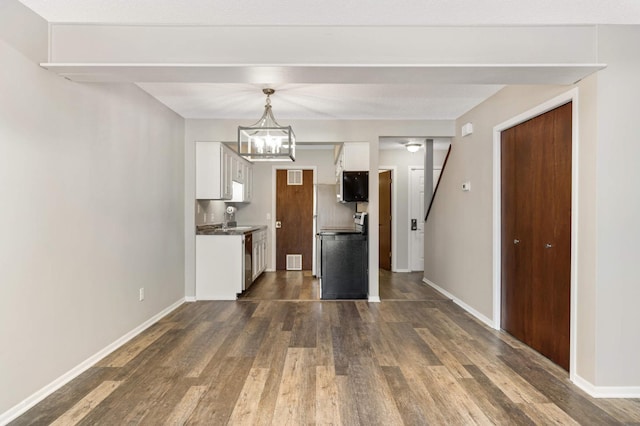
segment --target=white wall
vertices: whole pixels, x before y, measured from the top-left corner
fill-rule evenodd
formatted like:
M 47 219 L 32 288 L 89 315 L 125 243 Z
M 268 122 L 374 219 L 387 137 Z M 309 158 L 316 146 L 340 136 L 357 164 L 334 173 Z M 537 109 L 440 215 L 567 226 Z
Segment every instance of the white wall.
M 640 142 L 635 125 L 638 121 L 638 101 L 640 97 L 640 54 L 640 26 L 601 26 L 599 30 L 598 54 L 600 59 L 608 64 L 607 68 L 598 74 L 598 109 L 597 189 L 597 293 L 595 297 L 597 301 L 597 363 L 595 384 L 602 386 L 637 386 L 640 395 L 640 371 L 638 364 L 640 349 L 640 311 L 637 306 L 640 299 L 640 278 L 638 241 L 640 237 L 640 169 L 637 164 L 640 157 Z
M 73 83 L 43 69 L 0 37 L 0 196 L 2 200 L 0 211 L 0 412 L 5 412 L 152 317 L 184 297 L 184 150 L 184 120 L 133 85 L 97 85 Z M 23 27 L 23 36 L 46 34 L 46 22 L 44 31 L 32 31 Z M 138 290 L 145 287 L 146 300 L 138 302 Z

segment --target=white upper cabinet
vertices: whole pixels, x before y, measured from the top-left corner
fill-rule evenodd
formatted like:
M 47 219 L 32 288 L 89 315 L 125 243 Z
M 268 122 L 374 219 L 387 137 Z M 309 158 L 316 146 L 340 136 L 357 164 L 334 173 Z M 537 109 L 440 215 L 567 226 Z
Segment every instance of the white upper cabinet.
M 244 189 L 243 200 L 245 202 L 249 202 L 252 200 L 253 176 L 253 169 L 252 165 L 247 161 L 244 168 L 244 182 L 243 191 Z
M 342 174 L 343 171 L 369 171 L 369 143 L 343 143 L 335 153 L 336 157 L 335 162 L 335 174 L 338 199 L 341 199 L 342 188 L 341 184 Z
M 196 142 L 196 199 L 223 200 L 232 200 L 233 196 L 233 183 L 235 182 L 243 185 L 242 198 L 233 200 L 242 202 L 250 201 L 246 198 L 247 193 L 251 194 L 252 179 L 246 179 L 253 174 L 250 171 L 252 166 L 248 161 L 240 157 L 232 150 L 220 142 Z
M 218 142 L 196 142 L 195 152 L 196 154 L 196 199 L 218 199 L 220 200 L 231 199 L 232 195 L 231 154 L 228 149 L 222 144 Z
M 343 171 L 369 171 L 369 143 L 344 143 L 338 154 L 336 161 L 336 177 Z

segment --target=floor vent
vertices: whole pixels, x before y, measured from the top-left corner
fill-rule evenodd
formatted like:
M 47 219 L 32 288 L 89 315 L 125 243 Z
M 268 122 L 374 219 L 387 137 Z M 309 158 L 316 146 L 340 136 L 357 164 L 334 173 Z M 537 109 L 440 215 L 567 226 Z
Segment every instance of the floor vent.
M 286 270 L 302 270 L 302 255 L 300 254 L 290 254 L 286 255 Z

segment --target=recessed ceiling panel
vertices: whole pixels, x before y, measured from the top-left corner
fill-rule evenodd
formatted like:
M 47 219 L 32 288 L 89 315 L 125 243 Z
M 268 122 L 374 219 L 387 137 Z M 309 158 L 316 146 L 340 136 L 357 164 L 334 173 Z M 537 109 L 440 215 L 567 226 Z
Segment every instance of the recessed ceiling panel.
M 497 85 L 353 85 L 349 84 L 339 85 L 319 84 L 311 85 L 291 84 L 287 85 L 275 85 L 276 92 L 272 97 L 273 112 L 277 119 L 455 119 L 499 90 L 503 86 Z M 263 109 L 265 99 L 260 85 L 240 84 L 151 83 L 138 83 L 140 87 L 185 118 L 204 118 L 257 120 Z

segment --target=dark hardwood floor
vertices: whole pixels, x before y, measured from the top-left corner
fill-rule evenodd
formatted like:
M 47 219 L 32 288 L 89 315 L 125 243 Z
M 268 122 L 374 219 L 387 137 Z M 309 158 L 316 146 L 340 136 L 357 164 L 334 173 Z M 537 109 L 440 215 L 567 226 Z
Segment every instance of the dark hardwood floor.
M 640 423 L 640 400 L 604 400 L 591 398 L 569 382 L 566 372 L 508 335 L 485 327 L 445 297 L 421 283 L 421 274 L 381 274 L 381 304 L 364 301 L 319 301 L 314 277 L 304 272 L 267 273 L 240 301 L 186 303 L 14 421 L 13 425 L 144 425 L 182 424 L 215 425 L 225 424 L 264 425 L 341 424 L 345 425 L 506 424 L 575 424 L 600 425 Z

